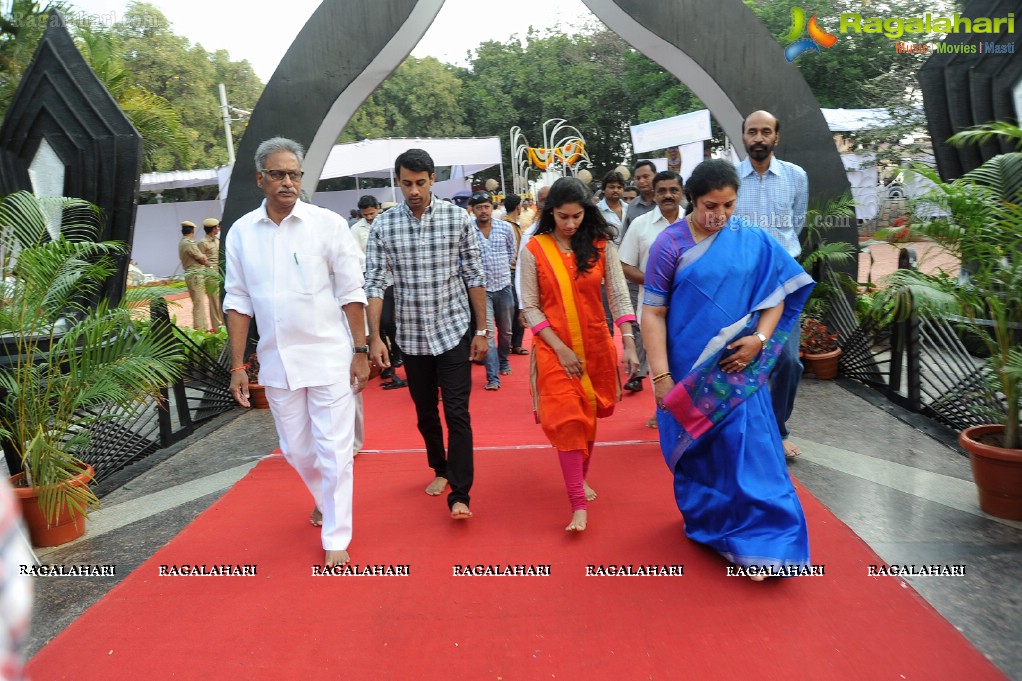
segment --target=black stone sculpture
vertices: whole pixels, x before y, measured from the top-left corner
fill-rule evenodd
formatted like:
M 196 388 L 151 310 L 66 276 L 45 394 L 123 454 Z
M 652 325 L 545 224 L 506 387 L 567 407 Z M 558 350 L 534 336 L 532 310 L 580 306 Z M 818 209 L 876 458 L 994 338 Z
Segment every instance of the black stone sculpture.
M 142 138 L 80 54 L 66 28 L 63 16 L 58 12 L 52 12 L 46 29 L 29 67 L 23 75 L 0 129 L 0 190 L 5 194 L 20 190 L 34 191 L 28 170 L 45 142 L 64 168 L 63 195 L 88 200 L 104 211 L 105 223 L 99 240 L 116 240 L 131 245 L 143 150 Z M 127 255 L 118 259 L 118 275 L 109 278 L 101 294 L 116 303 L 124 293 L 127 269 Z
M 918 76 L 924 99 L 924 106 L 938 170 L 942 179 L 947 181 L 957 178 L 996 155 L 1016 150 L 1010 140 L 998 139 L 982 144 L 949 145 L 946 140 L 955 133 L 972 126 L 998 121 L 1017 121 L 1019 114 L 1013 103 L 1012 88 L 1022 82 L 1022 57 L 1016 52 L 1022 48 L 1022 5 L 1016 0 L 972 0 L 960 15 L 970 19 L 977 17 L 1005 17 L 1010 13 L 1016 13 L 1015 31 L 1010 33 L 1005 29 L 998 35 L 960 32 L 949 34 L 943 42 L 948 51 L 932 54 L 920 70 Z M 979 48 L 981 43 L 1012 45 L 1016 53 L 993 53 Z

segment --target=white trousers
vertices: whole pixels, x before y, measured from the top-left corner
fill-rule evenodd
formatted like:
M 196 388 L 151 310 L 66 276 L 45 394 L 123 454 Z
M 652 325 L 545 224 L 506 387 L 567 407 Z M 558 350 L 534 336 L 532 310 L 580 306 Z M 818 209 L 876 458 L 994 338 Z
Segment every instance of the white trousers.
M 300 475 L 323 516 L 321 536 L 323 549 L 327 551 L 347 550 L 352 536 L 353 455 L 355 403 L 351 387 L 345 383 L 291 390 L 267 387 L 266 394 L 277 430 L 281 449 L 286 459 Z

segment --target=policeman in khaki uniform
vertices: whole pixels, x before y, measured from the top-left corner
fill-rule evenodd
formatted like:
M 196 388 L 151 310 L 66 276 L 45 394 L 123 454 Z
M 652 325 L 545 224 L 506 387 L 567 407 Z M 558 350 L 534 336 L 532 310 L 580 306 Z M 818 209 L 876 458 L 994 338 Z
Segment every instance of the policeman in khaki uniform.
M 203 227 L 206 235 L 198 244 L 199 249 L 208 260 L 208 269 L 219 273 L 219 249 L 220 245 L 218 237 L 220 229 L 220 221 L 214 218 L 208 218 L 203 221 Z M 206 276 L 205 290 L 208 301 L 211 329 L 217 329 L 224 324 L 220 298 L 220 282 L 218 277 Z
M 179 257 L 185 273 L 185 278 L 193 310 L 193 329 L 209 330 L 205 286 L 205 278 L 202 271 L 209 263 L 207 257 L 203 254 L 194 240 L 195 224 L 184 220 L 181 224 L 182 238 L 179 244 Z

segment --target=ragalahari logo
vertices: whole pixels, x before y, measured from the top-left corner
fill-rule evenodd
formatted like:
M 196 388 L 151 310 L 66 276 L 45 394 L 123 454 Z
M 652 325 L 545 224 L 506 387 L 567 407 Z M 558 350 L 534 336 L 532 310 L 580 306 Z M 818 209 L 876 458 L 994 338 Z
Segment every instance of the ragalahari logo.
M 790 33 L 784 38 L 789 44 L 785 49 L 785 57 L 789 63 L 794 61 L 805 52 L 810 51 L 820 52 L 820 47 L 829 48 L 837 42 L 838 38 L 822 29 L 817 23 L 817 18 L 814 13 L 806 26 L 806 11 L 800 7 L 791 7 L 791 14 L 792 23 Z M 809 37 L 802 37 L 807 30 Z

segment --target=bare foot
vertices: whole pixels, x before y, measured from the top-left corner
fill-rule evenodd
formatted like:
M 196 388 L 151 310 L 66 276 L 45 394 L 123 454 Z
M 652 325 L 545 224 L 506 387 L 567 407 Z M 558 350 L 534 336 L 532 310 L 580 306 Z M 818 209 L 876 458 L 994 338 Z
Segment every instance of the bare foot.
M 314 507 L 314 509 L 310 515 L 310 523 L 314 526 L 318 527 L 322 526 L 322 514 L 318 507 Z
M 436 477 L 427 487 L 425 491 L 427 495 L 433 496 L 437 496 L 443 493 L 447 485 L 447 479 L 443 477 Z
M 350 562 L 350 558 L 348 552 L 345 550 L 341 550 L 337 551 L 326 551 L 325 555 L 324 564 L 326 567 L 341 566 Z
M 767 575 L 761 574 L 755 574 L 757 575 L 752 575 L 751 574 L 750 579 L 755 582 L 761 582 L 766 580 L 767 579 Z
M 466 520 L 472 517 L 473 515 L 468 506 L 461 502 L 455 502 L 451 508 L 451 517 L 456 520 Z
M 595 490 L 594 490 L 589 486 L 588 482 L 584 480 L 583 483 L 585 493 L 585 497 L 586 501 L 592 501 L 596 499 L 598 495 Z
M 789 459 L 795 458 L 801 455 L 801 451 L 794 445 L 788 440 L 783 440 L 782 442 L 784 449 L 785 457 Z
M 658 429 L 658 424 L 657 415 L 653 415 L 645 424 L 647 428 Z
M 572 520 L 565 529 L 567 531 L 583 532 L 587 526 L 587 510 L 578 510 L 573 512 Z

